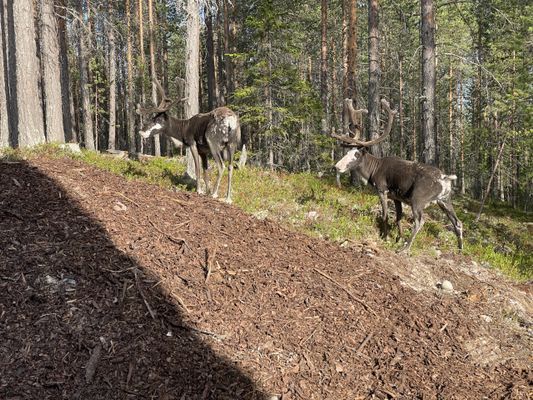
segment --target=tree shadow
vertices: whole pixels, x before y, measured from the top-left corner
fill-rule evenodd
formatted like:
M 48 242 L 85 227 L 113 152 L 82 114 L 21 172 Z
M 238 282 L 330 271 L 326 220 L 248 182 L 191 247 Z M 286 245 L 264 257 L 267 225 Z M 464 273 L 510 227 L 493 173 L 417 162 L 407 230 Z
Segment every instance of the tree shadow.
M 0 399 L 130 399 L 141 398 L 174 399 L 267 399 L 266 394 L 232 361 L 217 355 L 207 342 L 217 339 L 185 323 L 179 305 L 168 300 L 168 294 L 153 286 L 150 275 L 137 261 L 118 249 L 103 226 L 71 197 L 60 184 L 26 162 L 0 164 Z

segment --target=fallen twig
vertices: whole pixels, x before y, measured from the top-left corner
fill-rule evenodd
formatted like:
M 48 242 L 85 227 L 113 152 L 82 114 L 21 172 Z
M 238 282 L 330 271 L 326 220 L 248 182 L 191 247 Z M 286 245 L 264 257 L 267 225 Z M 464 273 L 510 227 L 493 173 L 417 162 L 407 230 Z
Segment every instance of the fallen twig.
M 156 316 L 154 311 L 153 311 L 144 294 L 141 287 L 138 277 L 137 273 L 137 269 L 133 269 L 136 282 L 136 285 L 141 296 L 144 302 L 146 307 L 150 314 L 152 318 L 152 319 L 156 320 Z
M 24 221 L 24 219 L 20 216 L 14 212 L 7 210 L 0 210 L 2 212 L 7 215 L 11 216 L 17 219 L 17 220 Z
M 368 342 L 372 337 L 373 336 L 373 332 L 367 335 L 367 336 L 363 341 L 359 347 L 357 348 L 356 353 L 356 354 L 360 354 L 363 348 Z
M 148 222 L 160 233 L 166 237 L 171 241 L 177 244 L 183 245 L 183 244 L 189 247 L 186 242 L 185 239 L 179 238 L 175 238 L 172 236 L 166 233 L 160 229 L 148 218 Z
M 116 194 L 122 197 L 126 200 L 133 204 L 139 208 L 141 208 L 141 206 L 136 202 L 129 198 L 125 195 L 123 193 L 117 192 L 113 192 Z
M 314 335 L 317 331 L 321 324 L 319 323 L 313 330 L 309 336 L 305 338 L 300 341 L 299 346 L 301 346 L 314 336 Z
M 188 330 L 201 334 L 210 336 L 216 339 L 221 341 L 225 339 L 227 335 L 222 335 L 209 331 L 197 328 L 191 326 L 187 326 L 179 323 L 177 323 L 168 318 L 164 317 L 165 321 L 170 325 L 174 327 L 179 329 Z
M 348 294 L 350 298 L 362 305 L 366 310 L 370 312 L 375 316 L 377 316 L 377 315 L 373 309 L 360 299 L 353 295 L 349 290 L 333 279 L 333 278 L 322 271 L 318 270 L 319 269 L 313 267 L 314 271 L 318 273 L 332 282 Z
M 208 280 L 211 275 L 212 271 L 212 261 L 214 258 L 216 254 L 217 250 L 216 246 L 214 250 L 211 255 L 208 248 L 207 247 L 205 251 L 206 255 L 206 263 L 205 267 L 206 271 L 205 283 L 207 284 Z
M 94 377 L 96 371 L 97 365 L 100 359 L 102 350 L 102 344 L 98 343 L 93 350 L 90 358 L 87 364 L 85 374 L 86 383 L 89 384 L 91 383 Z
M 328 260 L 329 262 L 329 259 L 313 248 L 312 247 L 311 245 L 307 245 L 307 247 L 311 250 L 317 255 L 325 260 Z

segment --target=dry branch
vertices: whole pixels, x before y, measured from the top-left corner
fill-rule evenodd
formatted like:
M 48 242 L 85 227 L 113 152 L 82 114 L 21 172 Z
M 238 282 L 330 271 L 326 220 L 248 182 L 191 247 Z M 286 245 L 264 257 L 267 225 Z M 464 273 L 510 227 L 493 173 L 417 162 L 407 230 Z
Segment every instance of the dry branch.
M 101 357 L 102 348 L 102 344 L 98 343 L 93 350 L 90 358 L 87 364 L 85 374 L 85 379 L 87 384 L 91 383 L 94 377 L 96 371 L 97 365 Z
M 152 318 L 152 319 L 156 320 L 156 316 L 154 311 L 152 309 L 145 296 L 140 284 L 137 273 L 137 269 L 134 269 L 134 274 L 137 288 L 144 302 L 144 303 Z
M 315 268 L 314 267 L 314 271 L 318 273 L 332 282 L 348 294 L 350 298 L 362 305 L 366 310 L 370 312 L 375 316 L 377 317 L 377 315 L 373 309 L 360 299 L 353 295 L 347 288 L 343 286 L 332 278 L 332 277 L 323 272 Z

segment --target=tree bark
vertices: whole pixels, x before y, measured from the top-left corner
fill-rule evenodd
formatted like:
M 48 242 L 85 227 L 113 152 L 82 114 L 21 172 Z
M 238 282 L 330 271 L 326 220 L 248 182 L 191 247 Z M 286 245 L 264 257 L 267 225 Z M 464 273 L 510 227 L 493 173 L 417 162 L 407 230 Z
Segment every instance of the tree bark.
M 454 126 L 453 103 L 453 67 L 450 61 L 449 70 L 449 80 L 448 103 L 448 121 L 449 137 L 448 160 L 448 173 L 455 173 L 454 153 L 453 148 L 454 150 L 453 142 L 454 144 Z
M 404 142 L 405 138 L 404 125 L 404 104 L 403 100 L 404 94 L 404 87 L 403 64 L 403 57 L 401 53 L 399 56 L 399 108 L 398 112 L 399 116 L 399 131 L 400 135 L 399 140 L 399 155 L 402 159 L 404 156 Z
M 327 36 L 327 27 L 328 23 L 327 14 L 328 3 L 327 0 L 321 0 L 321 67 L 320 90 L 321 102 L 323 110 L 323 117 L 321 125 L 322 134 L 327 134 L 328 132 L 329 113 L 328 100 L 328 66 L 327 59 L 328 55 Z
M 187 30 L 186 53 L 186 73 L 185 82 L 186 88 L 185 117 L 190 118 L 199 113 L 199 47 L 200 33 L 199 10 L 198 0 L 188 0 L 187 5 Z M 187 174 L 194 179 L 201 179 L 201 177 L 196 177 L 192 156 L 189 149 L 187 149 Z
M 422 55 L 422 73 L 421 112 L 422 120 L 421 132 L 423 144 L 422 161 L 429 164 L 435 164 L 436 160 L 436 133 L 435 110 L 435 98 L 436 94 L 435 89 L 436 84 L 435 43 L 435 17 L 433 0 L 421 0 L 421 33 Z
M 149 41 L 150 63 L 150 68 L 152 80 L 157 78 L 156 68 L 155 61 L 155 48 L 154 27 L 153 4 L 153 0 L 148 0 L 149 29 Z M 154 135 L 154 152 L 155 156 L 161 156 L 161 150 L 160 135 Z M 153 104 L 158 104 L 157 93 L 155 85 L 152 85 L 152 92 L 151 96 Z
M 93 130 L 93 124 L 92 113 L 90 103 L 90 91 L 88 75 L 88 34 L 89 36 L 88 27 L 81 21 L 85 20 L 84 15 L 83 4 L 84 0 L 78 0 L 79 26 L 80 30 L 79 35 L 78 49 L 79 53 L 79 66 L 80 80 L 79 85 L 80 95 L 82 128 L 85 147 L 90 150 L 95 150 L 95 144 Z
M 16 133 L 18 146 L 23 147 L 33 146 L 45 142 L 42 105 L 39 87 L 39 81 L 41 77 L 37 55 L 34 20 L 34 0 L 19 0 L 8 3 L 8 23 L 12 25 L 14 35 L 9 35 L 10 56 L 15 56 L 9 61 L 15 77 L 15 95 L 13 99 L 16 103 Z M 9 18 L 10 11 L 13 18 Z
M 127 33 L 127 124 L 129 148 L 130 154 L 136 154 L 136 138 L 134 128 L 134 119 L 133 110 L 134 106 L 133 81 L 134 77 L 133 76 L 132 37 L 131 28 L 131 7 L 130 0 L 126 0 Z
M 5 47 L 6 49 L 4 38 L 7 36 L 5 31 L 7 26 L 4 19 L 4 7 L 3 0 L 0 0 L 0 148 L 9 146 L 10 142 L 9 137 L 9 128 L 8 97 L 8 84 L 6 67 L 7 65 L 7 58 L 5 54 Z
M 357 49 L 357 5 L 356 0 L 344 0 L 345 9 L 345 13 L 348 14 L 347 23 L 347 31 L 346 38 L 347 42 L 346 47 L 346 63 L 345 78 L 346 82 L 344 92 L 344 98 L 352 98 L 354 106 L 357 110 L 357 92 L 356 81 Z
M 213 24 L 212 22 L 213 18 L 210 11 L 206 17 L 206 47 L 207 53 L 206 57 L 207 75 L 208 104 L 208 109 L 210 110 L 214 109 L 217 105 L 218 92 L 215 65 L 214 33 L 213 28 Z
M 56 16 L 54 10 L 54 0 L 41 0 L 41 13 L 40 26 L 41 48 L 42 80 L 46 138 L 48 142 L 53 142 L 64 143 L 65 139 L 64 128 L 63 124 L 61 79 L 60 50 L 58 39 L 58 32 Z
M 109 116 L 108 139 L 108 150 L 116 150 L 116 47 L 114 27 L 111 23 L 107 28 L 108 30 L 109 52 L 108 68 L 109 74 L 108 78 L 109 82 Z M 112 10 L 110 6 L 110 14 Z
M 70 80 L 68 56 L 68 37 L 66 24 L 67 16 L 67 0 L 59 0 L 58 3 L 60 7 L 55 11 L 58 15 L 57 21 L 58 27 L 58 34 L 61 77 L 61 93 L 62 113 L 64 133 L 66 141 L 77 141 L 77 136 L 74 129 L 75 125 L 73 121 L 75 119 L 71 109 L 71 103 Z
M 225 69 L 226 77 L 225 75 L 226 91 L 226 100 L 233 95 L 234 89 L 234 76 L 233 63 L 231 58 L 229 55 L 231 51 L 231 44 L 232 38 L 230 26 L 230 17 L 229 0 L 223 0 L 224 2 L 223 10 L 224 28 L 224 53 Z
M 369 81 L 368 94 L 369 128 L 369 138 L 373 139 L 379 136 L 380 120 L 380 96 L 379 92 L 380 88 L 381 72 L 379 50 L 379 7 L 378 0 L 369 0 L 368 28 L 369 40 L 368 48 L 369 56 Z M 376 145 L 373 153 L 378 157 L 383 156 L 381 145 Z

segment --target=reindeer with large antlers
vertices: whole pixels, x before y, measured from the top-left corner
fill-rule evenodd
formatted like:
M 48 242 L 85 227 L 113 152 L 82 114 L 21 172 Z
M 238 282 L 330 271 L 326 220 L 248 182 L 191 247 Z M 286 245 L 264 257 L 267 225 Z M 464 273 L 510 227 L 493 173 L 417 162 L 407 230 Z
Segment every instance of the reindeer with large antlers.
M 168 111 L 175 102 L 167 97 L 159 81 L 154 78 L 154 82 L 161 100 L 158 106 L 146 108 L 138 107 L 137 112 L 142 115 L 152 115 L 145 123 L 140 132 L 141 136 L 146 139 L 155 134 L 160 134 L 170 138 L 176 146 L 184 145 L 189 147 L 194 160 L 197 192 L 202 193 L 200 178 L 203 174 L 207 193 L 210 193 L 208 167 L 208 154 L 211 153 L 218 169 L 218 176 L 212 196 L 216 198 L 223 174 L 225 169 L 224 160 L 228 160 L 228 185 L 226 197 L 226 202 L 231 203 L 233 163 L 234 154 L 241 141 L 240 125 L 237 115 L 227 107 L 219 107 L 207 113 L 200 113 L 188 119 L 178 119 L 169 115 Z
M 456 175 L 445 175 L 437 168 L 426 164 L 409 161 L 396 157 L 376 157 L 368 153 L 368 148 L 385 140 L 390 133 L 395 113 L 390 107 L 388 102 L 383 99 L 381 104 L 388 114 L 388 120 L 384 131 L 378 138 L 368 141 L 362 141 L 356 136 L 331 134 L 335 138 L 341 140 L 346 146 L 353 147 L 335 166 L 339 174 L 353 169 L 363 182 L 372 186 L 377 190 L 381 203 L 382 209 L 383 237 L 386 238 L 388 233 L 387 210 L 387 198 L 394 200 L 396 212 L 396 222 L 400 237 L 402 233 L 400 221 L 402 217 L 402 202 L 411 205 L 414 222 L 412 233 L 403 250 L 409 252 L 412 244 L 417 234 L 424 224 L 423 213 L 424 208 L 432 202 L 436 202 L 452 223 L 458 242 L 459 249 L 463 248 L 462 222 L 457 218 L 451 202 L 452 181 L 456 179 Z

